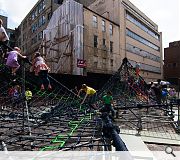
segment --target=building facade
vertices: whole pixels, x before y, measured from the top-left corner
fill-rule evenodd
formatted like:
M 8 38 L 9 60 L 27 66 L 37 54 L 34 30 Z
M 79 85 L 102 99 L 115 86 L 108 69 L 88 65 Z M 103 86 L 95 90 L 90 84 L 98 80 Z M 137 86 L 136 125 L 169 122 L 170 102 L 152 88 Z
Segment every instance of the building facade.
M 0 14 L 0 19 L 2 19 L 3 23 L 3 27 L 4 27 L 9 37 L 9 44 L 7 44 L 11 47 L 15 47 L 15 37 L 16 39 L 15 34 L 15 30 L 8 28 L 8 17 L 1 15 Z
M 51 68 L 51 73 L 56 73 L 80 75 L 88 75 L 88 73 L 96 73 L 111 74 L 115 72 L 120 66 L 124 57 L 128 58 L 132 65 L 140 64 L 141 71 L 140 74 L 147 81 L 155 81 L 158 79 L 162 79 L 163 70 L 162 63 L 162 35 L 158 30 L 158 26 L 137 8 L 128 0 L 119 0 L 107 1 L 103 0 L 89 1 L 85 1 L 75 0 L 84 4 L 84 6 L 72 0 L 61 1 L 57 0 L 39 0 L 22 22 L 19 28 L 20 34 L 18 41 L 24 53 L 31 55 L 34 52 L 39 49 L 42 51 L 48 62 Z M 80 66 L 77 66 L 79 62 L 84 64 Z M 56 12 L 58 7 L 59 13 Z M 84 7 L 90 5 L 88 8 Z
M 74 0 L 77 2 L 81 4 L 82 4 L 87 7 L 92 4 L 92 3 L 96 1 L 97 0 Z
M 162 35 L 158 30 L 158 26 L 128 0 L 114 0 L 112 1 L 98 0 L 91 4 L 89 8 L 100 14 L 120 25 L 120 41 L 119 39 L 120 53 L 122 58 L 127 57 L 133 66 L 137 65 L 135 63 L 140 63 L 141 72 L 141 76 L 147 81 L 153 81 L 158 79 L 162 79 L 163 72 L 162 61 Z
M 102 16 L 80 4 L 74 1 L 66 1 L 54 12 L 50 21 L 44 33 L 44 39 L 45 37 L 44 46 L 45 56 L 48 63 L 51 68 L 51 73 L 57 73 L 79 75 L 87 75 L 90 73 L 96 73 L 111 74 L 116 71 L 120 66 L 120 61 L 121 59 L 119 49 L 119 25 Z M 80 64 L 83 62 L 85 64 Z
M 120 63 L 122 59 L 121 57 L 119 45 L 119 36 L 120 26 L 112 21 L 111 21 L 103 16 L 85 7 L 84 7 L 83 11 L 84 19 L 84 59 L 87 60 L 87 64 L 86 73 L 96 73 L 111 74 L 117 71 L 120 66 Z
M 22 50 L 24 54 L 29 55 L 38 50 L 41 46 L 43 35 L 43 31 L 47 26 L 48 23 L 51 18 L 53 12 L 61 5 L 63 0 L 39 0 L 31 10 L 26 16 L 21 23 L 18 28 L 18 37 L 17 44 Z
M 34 52 L 40 49 L 42 41 L 43 35 L 43 30 L 46 29 L 46 28 L 53 13 L 63 2 L 65 0 L 39 0 L 31 10 L 26 16 L 23 20 L 19 26 L 17 30 L 17 45 L 21 47 L 22 51 L 27 55 L 31 55 Z M 85 5 L 86 6 L 90 5 L 94 0 L 87 1 L 77 0 L 76 1 Z
M 179 56 L 180 46 L 180 41 L 175 41 L 177 42 L 173 42 L 169 43 L 169 47 L 164 49 L 164 78 L 169 81 L 173 84 L 180 85 L 180 60 Z

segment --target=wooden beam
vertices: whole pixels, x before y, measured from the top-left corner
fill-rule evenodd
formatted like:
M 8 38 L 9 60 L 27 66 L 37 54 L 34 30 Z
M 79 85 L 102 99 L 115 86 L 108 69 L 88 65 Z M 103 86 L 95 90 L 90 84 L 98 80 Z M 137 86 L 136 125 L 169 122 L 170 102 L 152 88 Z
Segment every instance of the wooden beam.
M 56 51 L 59 52 L 59 49 L 50 48 L 50 50 Z
M 63 53 L 63 55 L 70 56 L 73 54 L 70 52 L 67 53 Z
M 60 38 L 56 38 L 55 36 L 54 41 L 57 43 L 55 44 L 59 43 L 69 40 L 69 36 L 66 35 L 66 36 Z M 53 44 L 54 44 L 54 43 L 53 42 Z

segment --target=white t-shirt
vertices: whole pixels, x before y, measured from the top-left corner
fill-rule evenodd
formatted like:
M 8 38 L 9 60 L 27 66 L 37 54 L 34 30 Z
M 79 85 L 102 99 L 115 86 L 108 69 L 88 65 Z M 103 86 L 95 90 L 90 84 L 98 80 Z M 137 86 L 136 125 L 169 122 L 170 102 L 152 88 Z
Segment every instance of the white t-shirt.
M 3 26 L 0 26 L 0 40 L 3 39 L 1 40 L 4 41 L 9 40 L 9 38 Z M 3 36 L 4 38 L 2 39 L 2 38 Z M 4 36 L 5 33 L 5 37 Z M 4 33 L 4 34 L 3 35 L 3 33 Z

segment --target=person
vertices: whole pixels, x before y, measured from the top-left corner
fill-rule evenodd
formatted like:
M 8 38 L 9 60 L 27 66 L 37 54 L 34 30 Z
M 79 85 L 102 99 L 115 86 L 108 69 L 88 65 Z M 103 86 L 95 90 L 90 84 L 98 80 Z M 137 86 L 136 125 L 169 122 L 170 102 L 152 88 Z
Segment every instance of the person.
M 94 103 L 96 94 L 96 90 L 90 87 L 85 84 L 84 83 L 78 93 L 78 98 L 80 96 L 81 92 L 85 92 L 85 95 L 82 102 L 80 103 L 83 104 L 87 98 L 89 98 L 88 103 L 90 104 Z
M 48 83 L 48 89 L 51 90 L 52 88 L 51 83 L 50 85 L 50 81 L 48 77 L 48 73 L 50 69 L 45 62 L 44 58 L 41 56 L 40 52 L 36 52 L 35 55 L 35 57 L 34 57 L 31 70 L 34 70 L 35 71 L 35 75 L 39 77 L 40 87 L 41 85 L 41 90 L 44 90 L 45 89 L 44 85 Z
M 13 107 L 17 107 L 18 103 L 19 105 L 21 92 L 21 87 L 19 85 L 15 85 L 14 87 L 13 94 Z
M 32 97 L 32 93 L 28 87 L 26 91 L 25 90 L 25 95 L 26 101 L 29 101 L 27 102 L 31 101 Z
M 154 85 L 153 90 L 154 88 L 154 94 L 155 92 L 157 104 L 161 104 L 162 100 L 162 90 L 161 81 L 159 78 L 157 81 L 158 83 Z
M 167 88 L 163 88 L 162 91 L 162 103 L 165 104 L 167 103 L 168 92 Z
M 26 57 L 27 56 L 23 56 L 20 52 L 21 52 L 21 49 L 17 47 L 14 47 L 14 50 L 9 52 L 8 55 L 6 63 L 7 66 L 11 68 L 11 71 L 12 75 L 16 76 L 14 75 L 16 75 L 16 71 L 18 70 L 20 66 L 18 62 L 18 56 L 20 56 L 20 57 L 25 59 Z
M 111 91 L 109 91 L 106 93 L 107 94 L 102 97 L 102 101 L 104 105 L 105 106 L 101 109 L 99 110 L 102 112 L 109 112 L 107 113 L 111 112 L 112 113 L 112 117 L 114 117 L 116 112 L 115 111 L 113 107 L 114 107 L 113 99 Z
M 140 63 L 136 63 L 135 69 L 136 73 L 136 76 L 139 77 L 140 73 Z
M 170 88 L 168 92 L 169 92 L 169 96 L 171 97 L 169 97 L 172 101 L 172 99 L 176 99 L 176 90 L 174 88 Z
M 7 45 L 9 40 L 8 33 L 7 35 L 6 31 L 3 26 L 3 22 L 1 18 L 0 21 L 0 46 L 2 46 L 2 49 L 5 54 L 7 48 L 9 48 Z

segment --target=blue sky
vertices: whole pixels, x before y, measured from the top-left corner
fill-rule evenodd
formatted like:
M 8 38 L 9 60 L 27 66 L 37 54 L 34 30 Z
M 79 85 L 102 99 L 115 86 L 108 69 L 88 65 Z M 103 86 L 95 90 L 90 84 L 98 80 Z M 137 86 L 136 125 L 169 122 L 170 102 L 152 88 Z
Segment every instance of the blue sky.
M 163 32 L 163 47 L 168 47 L 169 42 L 180 40 L 180 0 L 129 0 L 137 7 L 151 19 L 159 26 L 159 32 Z M 8 18 L 8 27 L 13 29 L 19 25 L 23 19 L 31 9 L 37 2 L 39 0 L 0 0 L 0 14 L 3 11 Z

